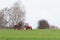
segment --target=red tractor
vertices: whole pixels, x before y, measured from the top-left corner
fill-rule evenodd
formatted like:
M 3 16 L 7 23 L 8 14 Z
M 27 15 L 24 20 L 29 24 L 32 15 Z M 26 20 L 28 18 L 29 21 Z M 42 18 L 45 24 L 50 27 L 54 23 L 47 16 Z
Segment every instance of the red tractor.
M 32 26 L 29 26 L 29 24 L 27 22 L 24 27 L 24 29 L 29 30 L 27 29 L 31 29 L 32 31 Z
M 14 25 L 14 29 L 19 30 L 20 30 L 20 25 L 18 24 L 16 25 Z
M 30 25 L 26 23 L 23 29 L 29 30 L 28 29 L 32 30 L 32 26 L 28 26 Z M 14 29 L 19 30 L 21 29 L 20 25 L 21 27 L 21 24 L 16 24 L 15 26 L 14 24 Z

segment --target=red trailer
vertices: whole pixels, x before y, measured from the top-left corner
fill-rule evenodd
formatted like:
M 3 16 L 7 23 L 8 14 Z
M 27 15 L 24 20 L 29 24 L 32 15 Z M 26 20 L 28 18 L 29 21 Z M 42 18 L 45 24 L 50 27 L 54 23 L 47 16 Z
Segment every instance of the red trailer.
M 14 25 L 14 29 L 19 30 L 20 30 L 20 25 L 16 24 L 18 25 Z

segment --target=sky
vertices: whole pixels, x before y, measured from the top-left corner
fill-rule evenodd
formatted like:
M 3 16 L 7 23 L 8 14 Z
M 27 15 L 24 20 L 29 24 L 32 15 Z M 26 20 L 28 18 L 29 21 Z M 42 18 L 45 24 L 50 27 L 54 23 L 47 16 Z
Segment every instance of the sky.
M 50 25 L 54 25 L 60 28 L 60 0 L 21 0 L 22 4 L 22 6 L 23 4 L 26 12 L 26 18 L 25 22 L 29 23 L 33 28 L 33 29 L 37 28 L 38 24 L 38 21 L 42 19 L 43 19 L 47 20 Z M 14 3 L 15 2 L 18 0 L 0 0 L 0 9 L 7 7 L 11 7 Z

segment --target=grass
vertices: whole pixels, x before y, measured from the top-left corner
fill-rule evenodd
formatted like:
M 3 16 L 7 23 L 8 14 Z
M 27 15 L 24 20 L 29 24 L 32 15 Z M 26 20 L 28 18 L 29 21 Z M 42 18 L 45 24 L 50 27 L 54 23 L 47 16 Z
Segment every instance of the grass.
M 0 40 L 60 40 L 60 30 L 52 30 L 48 29 L 50 30 L 46 29 L 34 30 L 16 30 L 4 29 L 0 29 Z

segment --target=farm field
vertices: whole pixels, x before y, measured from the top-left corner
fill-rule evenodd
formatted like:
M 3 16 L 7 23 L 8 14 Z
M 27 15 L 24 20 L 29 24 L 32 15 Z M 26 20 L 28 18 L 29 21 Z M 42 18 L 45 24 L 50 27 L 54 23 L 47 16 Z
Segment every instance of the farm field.
M 0 29 L 0 40 L 60 40 L 60 30 L 52 30 L 48 29 L 50 30 L 46 29 L 42 29 L 38 30 L 37 29 L 31 30 L 16 30 L 4 29 Z

